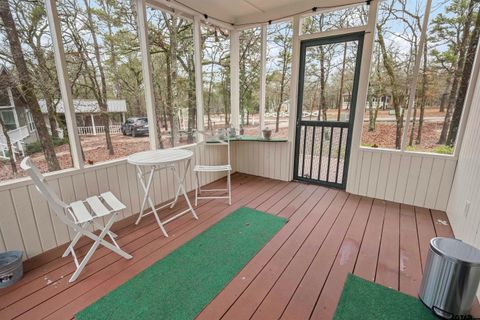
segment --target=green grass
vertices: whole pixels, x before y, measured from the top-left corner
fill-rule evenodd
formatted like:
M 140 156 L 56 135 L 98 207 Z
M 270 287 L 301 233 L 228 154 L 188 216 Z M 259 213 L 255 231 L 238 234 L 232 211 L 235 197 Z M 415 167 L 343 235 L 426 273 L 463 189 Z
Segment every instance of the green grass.
M 111 292 L 78 314 L 76 318 L 80 320 L 90 319 L 193 319 L 228 283 L 248 262 L 286 223 L 286 219 L 281 218 L 248 208 L 240 208 L 166 257 L 160 260 L 121 286 Z
M 35 142 L 31 143 L 30 143 L 26 145 L 26 153 L 27 155 L 31 155 L 35 153 L 41 152 L 43 149 L 43 147 L 39 140 Z M 61 139 L 59 138 L 52 138 L 52 142 L 54 146 L 54 147 L 62 145 L 68 143 L 68 138 Z
M 389 288 L 382 286 L 349 274 L 345 283 L 343 291 L 334 316 L 334 320 L 349 320 L 366 319 L 389 320 L 394 319 L 399 320 L 420 319 L 425 320 L 432 319 L 437 319 L 429 309 L 418 299 Z
M 443 145 L 445 146 L 439 146 L 434 148 L 434 152 L 436 153 L 443 154 L 448 154 L 450 155 L 454 153 L 454 147 Z

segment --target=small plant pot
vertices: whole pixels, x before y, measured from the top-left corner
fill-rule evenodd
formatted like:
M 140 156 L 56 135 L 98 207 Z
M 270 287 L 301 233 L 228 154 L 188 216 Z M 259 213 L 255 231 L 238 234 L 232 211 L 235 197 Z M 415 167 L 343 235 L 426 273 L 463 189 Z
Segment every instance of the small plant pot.
M 224 140 L 225 138 L 225 131 L 227 131 L 222 128 L 218 129 L 217 130 L 217 136 L 219 140 Z
M 271 129 L 264 129 L 263 131 L 262 129 L 262 134 L 264 139 L 266 140 L 270 140 L 271 139 L 272 131 Z
M 229 138 L 235 138 L 236 136 L 236 132 L 235 128 L 231 127 L 233 128 L 230 128 L 228 131 L 227 129 L 229 136 Z

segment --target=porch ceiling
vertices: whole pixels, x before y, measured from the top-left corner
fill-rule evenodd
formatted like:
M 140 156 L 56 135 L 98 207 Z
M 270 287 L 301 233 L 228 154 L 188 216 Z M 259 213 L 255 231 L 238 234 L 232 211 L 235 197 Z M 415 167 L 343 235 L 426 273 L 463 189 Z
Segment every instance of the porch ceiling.
M 322 8 L 333 7 L 365 2 L 360 0 L 204 0 L 200 1 L 196 0 L 170 0 L 173 2 L 187 6 L 206 14 L 211 17 L 221 20 L 228 23 L 239 24 L 254 24 L 271 20 L 277 20 L 294 14 L 312 9 L 313 7 Z

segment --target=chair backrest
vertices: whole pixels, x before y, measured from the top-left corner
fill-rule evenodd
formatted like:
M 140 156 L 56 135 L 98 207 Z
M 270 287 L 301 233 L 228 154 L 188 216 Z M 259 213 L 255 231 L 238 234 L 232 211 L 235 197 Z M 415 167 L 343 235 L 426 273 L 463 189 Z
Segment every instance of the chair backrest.
M 37 189 L 40 193 L 47 201 L 50 207 L 59 218 L 64 222 L 69 224 L 73 221 L 66 216 L 66 210 L 69 206 L 61 200 L 58 196 L 50 187 L 45 181 L 45 179 L 36 166 L 34 165 L 29 157 L 23 159 L 20 165 L 23 170 L 26 171 L 33 181 Z
M 198 139 L 198 136 L 196 141 L 200 141 L 198 144 L 222 145 L 227 147 L 227 157 L 228 165 L 231 165 L 231 157 L 230 142 L 230 138 L 231 128 L 221 128 L 220 131 L 216 133 L 197 130 L 196 133 L 201 135 L 203 139 Z

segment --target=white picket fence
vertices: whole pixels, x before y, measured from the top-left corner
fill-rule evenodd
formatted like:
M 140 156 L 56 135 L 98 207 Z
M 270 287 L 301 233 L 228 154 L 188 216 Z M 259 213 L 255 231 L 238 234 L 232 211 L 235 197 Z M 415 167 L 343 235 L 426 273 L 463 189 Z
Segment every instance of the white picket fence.
M 105 132 L 105 127 L 103 126 L 94 126 L 96 127 L 91 126 L 88 126 L 84 127 L 77 127 L 78 133 L 78 134 L 82 136 L 89 135 L 93 135 L 104 134 Z M 112 134 L 116 134 L 121 133 L 121 125 L 110 125 L 109 127 L 111 135 Z

